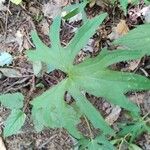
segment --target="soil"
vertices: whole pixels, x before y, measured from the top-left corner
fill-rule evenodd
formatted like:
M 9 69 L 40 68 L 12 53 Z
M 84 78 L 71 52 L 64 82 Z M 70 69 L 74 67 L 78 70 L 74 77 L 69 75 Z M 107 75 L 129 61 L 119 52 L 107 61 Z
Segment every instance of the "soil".
M 34 48 L 31 37 L 30 36 L 31 30 L 36 29 L 41 39 L 46 45 L 50 46 L 50 40 L 48 37 L 49 28 L 52 22 L 51 16 L 58 12 L 54 8 L 50 12 L 46 12 L 46 6 L 51 9 L 53 5 L 56 6 L 56 2 L 50 3 L 52 4 L 48 6 L 49 0 L 36 0 L 32 1 L 24 0 L 21 5 L 16 5 L 8 1 L 4 3 L 5 10 L 0 10 L 0 52 L 4 51 L 9 53 L 14 57 L 13 62 L 10 66 L 10 68 L 18 70 L 22 76 L 10 78 L 4 75 L 0 80 L 0 94 L 21 91 L 25 96 L 25 104 L 26 106 L 25 111 L 27 115 L 27 120 L 20 133 L 3 139 L 7 150 L 69 150 L 73 149 L 73 145 L 75 144 L 75 140 L 63 129 L 46 129 L 38 134 L 34 129 L 33 124 L 30 118 L 31 110 L 29 105 L 29 101 L 49 88 L 55 85 L 67 76 L 59 70 L 55 70 L 52 72 L 46 74 L 44 70 L 40 73 L 40 77 L 34 77 L 33 72 L 32 63 L 28 61 L 25 55 L 26 50 Z M 87 6 L 85 10 L 89 19 L 97 15 L 103 11 L 107 11 L 109 13 L 109 17 L 105 20 L 100 28 L 96 32 L 89 47 L 93 51 L 87 50 L 81 50 L 81 51 L 76 58 L 75 63 L 79 63 L 83 61 L 86 56 L 94 57 L 97 56 L 101 48 L 106 47 L 111 50 L 115 48 L 108 36 L 112 33 L 112 28 L 116 26 L 121 19 L 125 20 L 130 30 L 134 28 L 136 25 L 143 24 L 142 20 L 138 18 L 125 17 L 123 11 L 119 8 L 117 3 L 114 7 L 106 6 L 98 6 L 96 4 L 92 7 Z M 146 57 L 136 62 L 124 62 L 116 64 L 112 67 L 116 70 L 124 70 L 137 73 L 150 77 L 150 66 L 150 57 Z M 74 35 L 75 30 L 83 24 L 81 20 L 76 20 L 70 23 L 62 21 L 62 24 L 60 34 L 61 43 L 64 47 Z M 150 92 L 144 92 L 140 93 L 128 93 L 127 95 L 130 99 L 138 104 L 141 108 L 142 116 L 146 115 L 150 109 Z M 104 100 L 104 99 L 95 97 L 86 93 L 86 95 L 89 100 L 103 115 L 106 119 L 114 110 L 119 109 Z M 135 142 L 144 150 L 150 150 L 150 135 L 144 132 Z M 10 112 L 11 111 L 0 105 L 0 132 L 1 136 L 4 126 L 4 122 Z M 115 117 L 117 118 L 111 122 L 114 127 L 116 122 L 116 121 L 125 119 L 122 116 L 123 110 L 119 110 Z M 89 132 L 83 120 L 79 126 L 79 129 L 88 137 Z M 75 1 L 67 0 L 63 0 L 61 7 L 75 3 Z M 35 85 L 41 84 L 44 86 L 35 88 Z M 93 133 L 97 134 L 97 130 L 93 129 Z M 57 6 L 58 10 L 61 10 L 60 6 Z M 133 9 L 137 6 L 128 7 Z M 43 9 L 43 6 L 45 6 L 45 11 Z

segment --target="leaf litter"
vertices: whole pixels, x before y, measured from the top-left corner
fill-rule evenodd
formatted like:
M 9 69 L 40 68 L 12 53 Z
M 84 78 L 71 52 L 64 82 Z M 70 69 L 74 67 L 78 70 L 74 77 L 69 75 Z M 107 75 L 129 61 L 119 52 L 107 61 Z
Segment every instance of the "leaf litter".
M 31 148 L 31 144 L 34 147 L 38 148 L 39 145 L 43 145 L 43 147 L 46 147 L 52 149 L 58 149 L 63 147 L 63 149 L 71 149 L 70 147 L 66 147 L 68 143 L 68 145 L 72 146 L 72 144 L 67 134 L 63 131 L 57 130 L 58 131 L 47 130 L 35 135 L 34 131 L 32 131 L 32 127 L 31 128 L 30 126 L 31 130 L 30 134 L 33 135 L 29 137 L 26 133 L 19 135 L 15 138 L 14 136 L 10 137 L 13 139 L 6 139 L 5 141 L 7 145 L 8 149 L 19 149 L 22 147 L 27 148 Z M 19 30 L 15 30 L 15 34 L 8 31 L 13 25 L 16 29 L 16 26 L 11 23 L 11 21 L 7 23 L 11 26 L 10 27 L 8 26 L 7 32 L 9 33 L 6 41 L 5 40 L 5 44 L 6 42 L 9 46 L 9 48 L 4 49 L 4 51 L 7 49 L 7 51 L 13 52 L 13 56 L 18 57 L 19 59 L 17 64 L 15 64 L 16 65 L 20 65 L 21 67 L 21 61 L 27 65 L 23 65 L 25 70 L 30 76 L 32 72 L 27 71 L 25 67 L 30 67 L 25 60 L 26 59 L 22 59 L 23 55 L 22 51 L 24 51 L 24 49 L 22 49 L 22 43 L 23 45 L 25 35 L 28 36 L 27 34 L 28 34 L 33 26 L 31 28 L 26 24 L 27 20 L 24 21 L 20 19 L 19 21 L 21 26 L 22 23 L 24 23 L 22 28 L 28 33 L 22 35 Z M 103 112 L 107 112 L 107 114 L 105 114 L 106 118 L 110 124 L 113 124 L 117 120 L 120 115 L 120 108 L 112 106 L 104 101 L 102 106 L 99 104 L 93 104 L 97 107 L 100 107 L 100 109 L 103 109 Z M 78 61 L 82 60 L 86 57 L 88 52 L 93 53 L 93 40 L 97 39 L 98 43 L 98 47 L 101 48 L 104 46 L 99 43 L 109 42 L 107 40 L 112 39 L 108 37 L 110 36 L 106 37 L 109 39 L 102 39 L 99 41 L 99 36 L 96 32 L 95 36 L 97 37 L 91 39 L 88 44 L 83 50 L 86 53 L 79 53 L 78 60 Z M 67 4 L 67 2 L 63 4 L 57 4 L 57 7 L 55 4 L 51 5 L 48 3 L 43 5 L 42 7 L 43 7 L 42 11 L 43 11 L 45 17 L 52 18 L 59 12 L 60 12 L 62 6 Z M 9 79 L 9 83 L 8 85 L 13 83 L 26 84 L 28 81 L 28 79 L 24 81 L 21 79 L 17 79 L 15 78 L 22 77 L 22 74 L 16 70 L 14 65 L 13 65 L 11 69 L 16 73 L 10 73 L 10 75 L 5 74 L 6 78 L 2 79 L 2 83 L 7 80 L 8 81 Z M 128 25 L 125 20 L 121 20 L 120 22 L 121 26 L 119 25 L 116 26 L 117 27 L 114 40 L 118 36 L 122 36 L 122 34 L 126 34 L 129 30 Z M 43 76 L 43 84 L 47 86 L 47 87 L 51 87 L 55 82 L 54 80 L 56 75 L 54 75 L 54 77 L 50 74 L 44 74 L 45 78 Z M 48 26 L 50 25 L 49 20 L 43 21 L 45 18 L 42 19 L 43 23 L 43 28 L 39 29 L 40 34 L 46 34 L 48 30 Z M 138 68 L 138 65 L 140 65 L 140 61 L 135 64 L 131 64 L 131 67 L 128 68 L 129 71 L 132 71 Z M 22 89 L 22 91 L 28 91 L 28 86 L 30 86 L 31 82 L 26 86 L 24 87 L 18 86 L 18 87 L 14 85 L 14 89 Z M 76 28 L 76 24 L 80 25 L 80 21 L 76 20 L 76 19 L 72 21 L 74 22 L 69 24 L 71 27 L 73 23 L 73 28 Z M 18 46 L 15 49 L 16 52 L 13 51 L 13 45 L 9 45 L 10 43 L 14 43 L 16 42 Z M 72 34 L 70 31 L 70 33 L 63 43 L 68 43 L 68 37 Z M 30 46 L 25 46 L 27 47 L 31 47 L 30 42 L 28 37 L 27 44 Z M 115 26 L 110 23 L 108 22 L 107 26 L 109 26 L 113 27 Z M 39 68 L 35 71 L 35 74 L 38 74 L 40 66 L 39 64 Z M 107 34 L 108 36 L 111 31 L 112 30 L 107 30 Z M 7 72 L 9 68 L 1 68 Z M 34 23 L 36 28 L 37 27 L 38 27 L 36 20 Z M 46 41 L 46 37 L 44 36 L 41 38 L 45 41 Z M 121 69 L 125 69 L 124 68 L 120 63 Z M 62 141 L 60 145 L 59 146 L 58 141 Z M 49 6 L 50 7 L 52 8 L 48 10 Z M 56 9 L 54 9 L 54 6 L 56 6 Z M 28 12 L 24 14 L 28 15 Z M 107 46 L 111 47 L 111 44 Z M 145 106 L 149 106 L 146 104 L 144 104 Z M 46 143 L 48 141 L 50 141 L 50 143 Z M 141 99 L 144 100 L 143 96 Z M 11 89 L 9 92 L 13 91 Z M 17 10 L 18 6 L 16 6 Z M 10 33 L 10 37 L 8 36 Z M 14 79 L 10 79 L 13 77 Z M 92 100 L 94 99 L 92 96 Z M 62 30 L 64 30 L 63 27 Z M 56 82 L 58 82 L 57 79 Z M 84 128 L 84 126 L 81 127 Z M 118 18 L 121 19 L 123 18 Z M 22 57 L 19 56 L 21 55 Z M 136 99 L 138 98 L 133 98 Z M 51 140 L 48 139 L 50 138 Z M 26 142 L 23 141 L 25 140 Z M 46 144 L 44 145 L 45 142 Z

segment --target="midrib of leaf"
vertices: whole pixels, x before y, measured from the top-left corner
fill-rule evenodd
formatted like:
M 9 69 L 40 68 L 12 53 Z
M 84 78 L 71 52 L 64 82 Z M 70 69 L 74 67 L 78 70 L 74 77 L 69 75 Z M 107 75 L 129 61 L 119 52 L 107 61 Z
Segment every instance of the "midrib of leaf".
M 130 50 L 130 55 L 128 51 L 129 50 L 119 50 L 117 51 L 111 52 L 107 52 L 104 54 L 100 54 L 95 58 L 94 59 L 92 58 L 87 59 L 86 61 L 80 64 L 76 65 L 73 69 L 75 70 L 77 69 L 78 71 L 91 70 L 93 73 L 93 70 L 99 69 L 101 70 L 115 63 L 122 61 L 131 60 L 140 58 L 142 53 L 139 51 L 133 51 L 131 52 Z
M 114 134 L 114 132 L 104 120 L 102 116 L 101 115 L 91 103 L 83 96 L 79 90 L 80 88 L 79 89 L 78 85 L 74 84 L 72 86 L 68 88 L 69 93 L 71 93 L 71 94 L 76 101 L 77 106 L 80 108 L 81 112 L 83 112 L 88 118 L 96 128 L 98 128 L 102 129 L 102 131 L 106 134 Z M 95 121 L 91 118 L 95 117 L 93 116 L 98 117 L 96 118 L 99 120 Z M 91 113 L 90 111 L 86 111 L 86 109 L 92 109 L 90 110 L 94 109 L 93 110 Z
M 20 112 L 17 116 L 19 116 L 15 119 L 14 124 L 17 122 L 18 118 L 19 118 L 24 114 Z
M 23 118 L 22 117 L 26 115 L 24 113 L 20 111 L 17 116 L 15 120 L 14 120 L 12 125 L 10 128 L 10 130 L 12 126 L 14 126 L 20 117 L 22 121 Z M 8 133 L 8 130 L 6 135 L 6 132 L 4 132 L 4 136 L 8 136 L 8 134 L 10 131 Z M 5 128 L 10 125 L 8 124 L 9 125 L 5 126 Z M 7 124 L 7 119 L 6 122 Z M 13 111 L 15 111 L 14 109 Z M 9 118 L 8 117 L 8 119 L 9 119 Z

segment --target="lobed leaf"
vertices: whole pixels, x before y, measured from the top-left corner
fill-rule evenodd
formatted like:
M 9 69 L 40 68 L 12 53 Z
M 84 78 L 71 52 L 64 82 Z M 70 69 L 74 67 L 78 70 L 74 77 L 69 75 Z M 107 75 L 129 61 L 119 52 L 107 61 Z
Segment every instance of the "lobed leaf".
M 62 128 L 66 128 L 70 133 L 71 134 L 77 138 L 81 137 L 80 136 L 80 135 L 76 127 L 76 126 L 79 121 L 79 119 L 80 115 L 70 106 L 65 104 L 64 97 L 64 95 L 66 91 L 67 80 L 65 80 L 60 83 L 60 84 L 45 92 L 41 95 L 34 99 L 31 103 L 33 106 L 33 110 L 35 115 L 32 116 L 37 130 L 40 131 L 44 126 L 47 127 L 53 127 L 51 128 L 57 127 Z M 39 111 L 40 111 L 41 116 L 43 116 L 42 119 L 41 119 L 35 116 L 39 113 L 35 111 Z
M 84 24 L 80 27 L 75 35 L 68 45 L 64 49 L 61 45 L 59 35 L 61 19 L 62 18 L 58 17 L 54 21 L 51 27 L 50 33 L 51 43 L 52 44 L 51 49 L 43 44 L 36 33 L 33 33 L 32 38 L 36 45 L 36 50 L 28 52 L 29 58 L 34 61 L 42 61 L 54 67 L 63 71 L 67 74 L 67 78 L 62 81 L 57 85 L 48 90 L 41 95 L 34 99 L 31 103 L 33 106 L 32 114 L 33 120 L 37 130 L 41 130 L 45 127 L 55 127 L 66 128 L 73 136 L 77 138 L 82 138 L 76 127 L 79 122 L 81 115 L 86 115 L 91 122 L 95 128 L 100 128 L 104 134 L 110 134 L 114 133 L 112 129 L 106 123 L 101 115 L 94 107 L 86 98 L 81 92 L 83 91 L 94 95 L 98 97 L 102 97 L 112 103 L 128 110 L 132 112 L 132 114 L 139 114 L 139 108 L 132 102 L 128 100 L 124 94 L 129 91 L 142 90 L 150 90 L 150 80 L 142 76 L 131 73 L 113 71 L 110 69 L 110 65 L 123 61 L 138 59 L 142 57 L 146 54 L 150 54 L 149 47 L 149 25 L 144 25 L 137 28 L 133 30 L 123 37 L 115 41 L 119 44 L 126 48 L 126 50 L 121 50 L 111 51 L 103 50 L 101 54 L 95 58 L 91 58 L 86 60 L 82 63 L 77 65 L 73 65 L 74 59 L 78 52 L 84 47 L 88 40 L 94 33 L 96 28 L 100 25 L 107 15 L 105 13 L 98 16 L 93 19 L 87 19 Z M 64 99 L 64 95 L 67 90 L 73 97 L 79 110 L 77 111 L 75 107 L 67 104 Z M 94 138 L 94 143 L 90 143 L 89 149 L 96 148 L 92 146 L 99 146 Z M 41 118 L 37 117 L 39 113 L 43 117 Z M 142 41 L 138 40 L 142 37 Z

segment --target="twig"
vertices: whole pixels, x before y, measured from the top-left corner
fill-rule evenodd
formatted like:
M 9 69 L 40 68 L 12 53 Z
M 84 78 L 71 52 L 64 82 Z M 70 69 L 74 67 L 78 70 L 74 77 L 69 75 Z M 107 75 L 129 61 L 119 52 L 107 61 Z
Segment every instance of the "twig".
M 30 101 L 30 98 L 32 94 L 35 89 L 35 76 L 33 76 L 32 79 L 32 85 L 29 93 L 28 94 L 27 99 L 26 97 L 27 100 L 23 108 L 23 111 L 24 113 L 27 108 Z
M 90 135 L 90 138 L 93 139 L 93 135 L 89 122 L 86 117 L 85 115 L 84 118 L 88 127 Z

